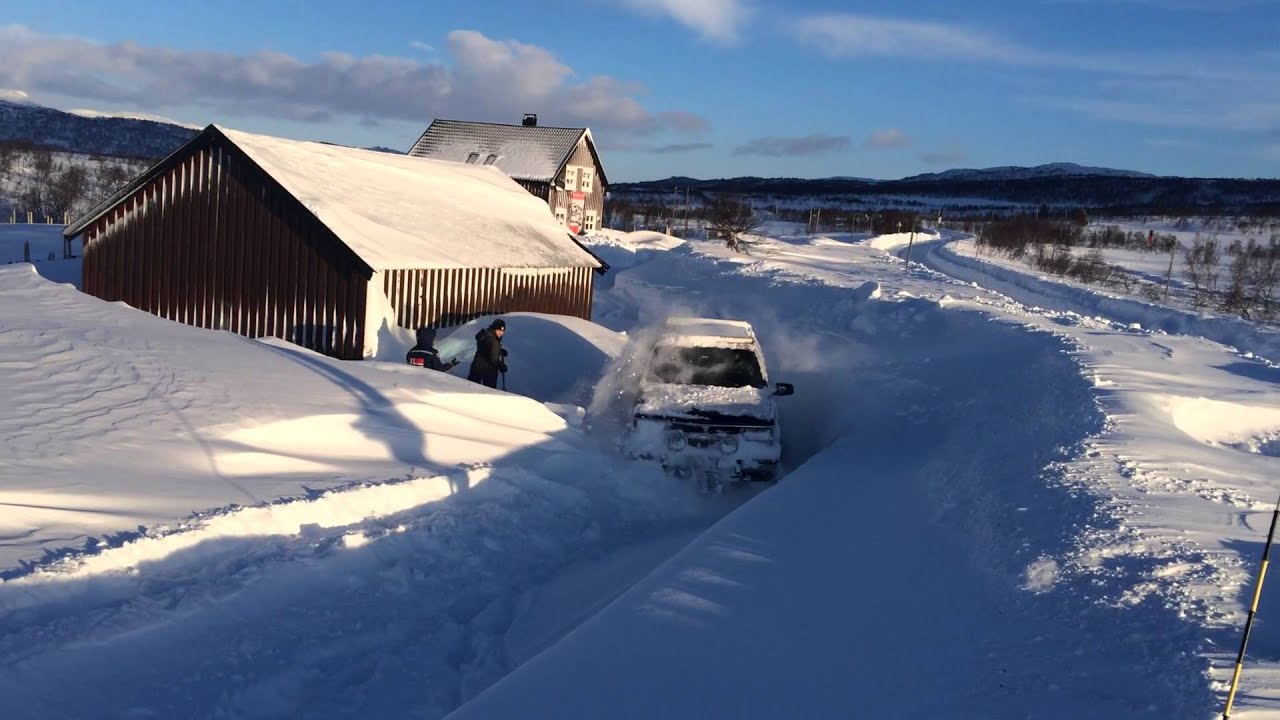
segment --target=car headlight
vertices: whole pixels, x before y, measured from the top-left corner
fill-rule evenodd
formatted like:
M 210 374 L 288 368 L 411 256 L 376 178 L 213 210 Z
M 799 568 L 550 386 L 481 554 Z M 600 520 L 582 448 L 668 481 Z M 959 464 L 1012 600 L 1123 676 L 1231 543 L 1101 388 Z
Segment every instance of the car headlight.
M 773 442 L 774 438 L 774 430 L 770 427 L 769 429 L 749 430 L 743 433 L 744 439 L 752 442 L 769 443 Z
M 667 446 L 669 450 L 676 451 L 683 450 L 688 444 L 687 439 L 683 433 L 677 431 L 669 434 L 667 438 Z
M 733 437 L 724 437 L 721 441 L 719 446 L 722 453 L 726 455 L 731 455 L 737 452 L 739 448 L 739 443 L 737 439 Z

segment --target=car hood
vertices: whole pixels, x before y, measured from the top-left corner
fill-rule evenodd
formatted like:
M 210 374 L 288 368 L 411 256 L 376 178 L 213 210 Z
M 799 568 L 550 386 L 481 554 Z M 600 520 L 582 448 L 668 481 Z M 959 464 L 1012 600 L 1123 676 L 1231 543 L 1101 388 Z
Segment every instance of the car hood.
M 644 386 L 635 410 L 636 415 L 664 418 L 683 419 L 706 422 L 721 422 L 730 423 L 743 420 L 772 422 L 775 418 L 775 407 L 769 389 L 748 387 L 733 388 L 673 384 L 652 384 Z

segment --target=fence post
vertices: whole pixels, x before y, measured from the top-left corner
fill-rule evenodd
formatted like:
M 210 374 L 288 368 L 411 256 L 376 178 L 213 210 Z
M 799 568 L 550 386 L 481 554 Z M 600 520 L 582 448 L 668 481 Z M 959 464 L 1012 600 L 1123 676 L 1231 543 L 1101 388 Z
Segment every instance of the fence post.
M 27 211 L 27 224 L 34 224 L 34 211 Z
M 25 240 L 23 244 L 23 262 L 31 263 L 30 250 L 30 240 Z

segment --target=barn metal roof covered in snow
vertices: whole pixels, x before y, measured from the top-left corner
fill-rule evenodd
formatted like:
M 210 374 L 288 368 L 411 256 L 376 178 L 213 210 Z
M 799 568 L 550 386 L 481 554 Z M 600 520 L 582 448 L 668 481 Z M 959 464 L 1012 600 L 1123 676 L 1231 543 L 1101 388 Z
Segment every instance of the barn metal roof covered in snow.
M 602 263 L 563 229 L 542 203 L 497 168 L 466 165 L 335 145 L 262 136 L 210 125 L 200 135 L 66 229 L 65 235 L 72 238 L 139 188 L 191 154 L 202 143 L 215 142 L 246 157 L 328 228 L 372 269 L 481 268 L 523 268 L 602 267 Z
M 514 179 L 539 182 L 550 182 L 558 176 L 584 135 L 595 154 L 594 142 L 589 129 L 491 123 L 436 119 L 407 153 L 413 156 L 481 165 L 493 165 Z

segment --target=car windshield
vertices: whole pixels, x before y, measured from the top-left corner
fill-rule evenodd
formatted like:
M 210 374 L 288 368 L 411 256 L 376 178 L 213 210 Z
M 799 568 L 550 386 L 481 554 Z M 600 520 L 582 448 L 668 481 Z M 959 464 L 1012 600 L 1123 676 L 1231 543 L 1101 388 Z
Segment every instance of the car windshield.
M 731 387 L 762 387 L 766 385 L 756 354 L 751 349 L 708 347 L 683 347 L 664 345 L 655 348 L 649 370 L 650 380 L 663 383 Z

